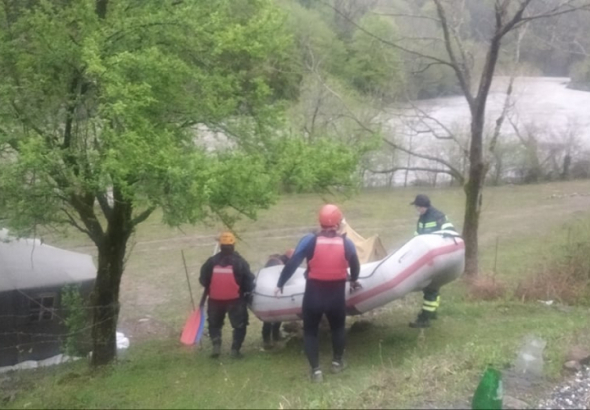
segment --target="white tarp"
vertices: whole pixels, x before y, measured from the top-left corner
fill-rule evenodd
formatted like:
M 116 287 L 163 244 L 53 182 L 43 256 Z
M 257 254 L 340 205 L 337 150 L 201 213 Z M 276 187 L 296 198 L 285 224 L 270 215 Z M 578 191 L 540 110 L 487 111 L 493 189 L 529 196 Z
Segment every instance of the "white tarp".
M 64 363 L 81 359 L 81 357 L 73 357 L 59 353 L 58 355 L 39 361 L 30 360 L 22 362 L 12 366 L 8 366 L 0 367 L 0 374 L 11 371 L 33 369 L 61 364 Z M 128 348 L 130 344 L 129 339 L 121 332 L 116 332 L 116 340 L 117 350 L 123 350 Z

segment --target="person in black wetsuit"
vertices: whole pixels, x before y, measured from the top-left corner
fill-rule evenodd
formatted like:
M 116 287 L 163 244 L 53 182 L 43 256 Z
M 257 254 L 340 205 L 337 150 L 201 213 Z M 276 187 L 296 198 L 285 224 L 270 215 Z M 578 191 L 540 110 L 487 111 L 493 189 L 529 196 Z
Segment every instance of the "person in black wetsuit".
M 302 238 L 298 244 L 292 257 L 282 270 L 275 292 L 275 297 L 282 293 L 283 287 L 304 259 L 307 259 L 306 284 L 302 307 L 304 330 L 304 349 L 311 368 L 311 377 L 314 382 L 323 382 L 323 375 L 319 365 L 319 345 L 318 334 L 320 321 L 325 313 L 329 323 L 332 335 L 332 347 L 333 351 L 332 372 L 337 373 L 344 369 L 343 355 L 345 347 L 345 325 L 346 313 L 345 294 L 349 267 L 350 271 L 351 289 L 355 290 L 361 287 L 358 281 L 360 265 L 354 243 L 343 235 L 337 233 L 339 227 L 342 220 L 342 214 L 337 206 L 329 204 L 322 207 L 319 216 L 321 231 L 316 234 L 309 234 Z
M 233 339 L 231 349 L 231 358 L 242 358 L 240 350 L 245 338 L 248 324 L 247 295 L 253 291 L 255 278 L 250 269 L 249 265 L 239 253 L 234 250 L 235 236 L 230 232 L 223 232 L 219 240 L 221 251 L 215 255 L 211 257 L 202 265 L 199 280 L 209 297 L 207 312 L 207 317 L 209 328 L 209 332 L 213 347 L 211 357 L 216 358 L 220 356 L 222 329 L 226 313 L 233 328 Z

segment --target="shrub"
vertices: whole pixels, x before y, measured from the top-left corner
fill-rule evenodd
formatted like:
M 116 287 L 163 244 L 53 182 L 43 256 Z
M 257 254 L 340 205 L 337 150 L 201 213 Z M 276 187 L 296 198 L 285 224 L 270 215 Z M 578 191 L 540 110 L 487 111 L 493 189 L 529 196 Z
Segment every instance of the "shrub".
M 506 292 L 506 286 L 497 280 L 494 276 L 482 274 L 467 281 L 467 297 L 471 300 L 479 300 L 490 301 L 502 298 Z
M 62 310 L 64 313 L 64 323 L 67 329 L 67 333 L 63 345 L 63 350 L 66 355 L 71 356 L 83 356 L 88 350 L 90 344 L 88 337 L 90 333 L 89 328 L 90 321 L 87 309 L 85 305 L 84 300 L 78 288 L 73 285 L 67 285 L 62 289 L 61 300 Z
M 569 230 L 566 242 L 553 257 L 550 261 L 541 266 L 534 274 L 530 275 L 520 282 L 515 292 L 515 296 L 523 301 L 532 300 L 554 300 L 566 304 L 575 304 L 590 305 L 590 224 L 581 223 Z

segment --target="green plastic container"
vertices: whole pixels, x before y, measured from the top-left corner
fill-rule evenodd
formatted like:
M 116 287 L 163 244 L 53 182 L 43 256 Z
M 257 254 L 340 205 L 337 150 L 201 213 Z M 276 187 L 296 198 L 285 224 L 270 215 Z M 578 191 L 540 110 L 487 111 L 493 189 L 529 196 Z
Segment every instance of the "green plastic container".
M 474 394 L 472 402 L 472 410 L 502 410 L 503 392 L 501 374 L 498 370 L 488 366 Z

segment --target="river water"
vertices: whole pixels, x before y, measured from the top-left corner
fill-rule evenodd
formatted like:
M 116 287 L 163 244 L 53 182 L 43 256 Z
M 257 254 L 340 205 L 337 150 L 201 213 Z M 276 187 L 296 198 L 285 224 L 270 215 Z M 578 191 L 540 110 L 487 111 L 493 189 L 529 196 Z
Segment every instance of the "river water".
M 522 135 L 532 130 L 541 145 L 560 144 L 570 143 L 575 145 L 575 151 L 590 151 L 590 93 L 566 88 L 569 78 L 541 77 L 518 77 L 514 83 L 514 88 L 510 101 L 509 117 Z M 459 146 L 467 147 L 470 119 L 468 104 L 463 96 L 448 97 L 424 100 L 413 103 L 414 108 L 394 109 L 389 111 L 383 122 L 387 125 L 386 135 L 406 147 L 411 145 L 413 150 L 423 154 L 438 156 L 456 162 L 460 152 Z M 491 135 L 496 121 L 504 107 L 508 82 L 508 77 L 496 77 L 491 89 L 486 110 L 486 120 L 487 134 Z M 407 165 L 407 156 L 399 152 L 394 156 L 384 151 L 378 157 L 372 169 L 387 169 L 394 166 Z M 505 141 L 517 139 L 514 127 L 509 121 L 505 121 L 501 131 L 501 139 Z M 454 141 L 435 138 L 430 130 L 434 130 L 439 136 L 447 137 L 446 127 L 459 137 L 460 144 Z M 384 175 L 370 175 L 367 181 L 369 185 L 383 185 L 388 177 Z M 414 159 L 409 163 L 413 167 L 434 165 L 424 160 Z M 405 172 L 396 172 L 394 184 L 403 183 Z M 418 174 L 410 173 L 410 180 L 415 179 Z

